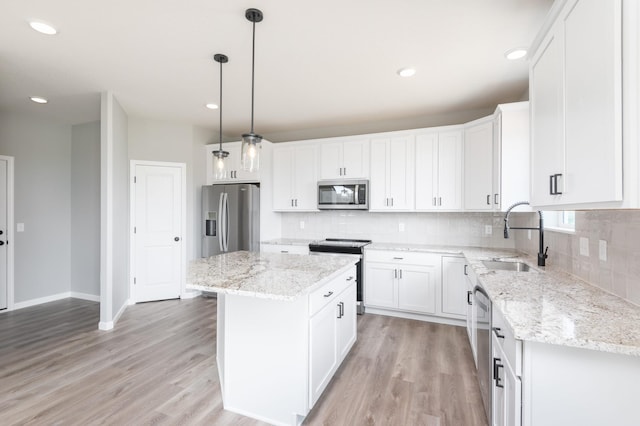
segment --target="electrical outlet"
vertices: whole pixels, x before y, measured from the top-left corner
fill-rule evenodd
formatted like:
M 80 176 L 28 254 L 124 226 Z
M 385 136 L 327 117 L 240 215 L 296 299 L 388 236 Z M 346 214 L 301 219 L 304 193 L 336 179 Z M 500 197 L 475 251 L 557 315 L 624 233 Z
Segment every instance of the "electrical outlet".
M 299 224 L 300 229 L 304 229 L 305 227 L 305 223 L 304 221 L 300 221 Z
M 579 244 L 580 255 L 584 256 L 589 257 L 589 239 L 585 237 L 580 237 Z
M 399 223 L 398 230 L 399 228 L 399 232 L 405 232 L 405 224 L 403 223 Z
M 485 225 L 485 229 L 484 231 L 485 235 L 491 235 L 492 233 L 492 226 L 490 225 Z
M 607 244 L 606 240 L 599 240 L 599 259 L 602 261 L 606 262 L 607 260 Z
M 24 228 L 24 223 L 17 223 L 17 232 L 24 232 L 25 226 Z

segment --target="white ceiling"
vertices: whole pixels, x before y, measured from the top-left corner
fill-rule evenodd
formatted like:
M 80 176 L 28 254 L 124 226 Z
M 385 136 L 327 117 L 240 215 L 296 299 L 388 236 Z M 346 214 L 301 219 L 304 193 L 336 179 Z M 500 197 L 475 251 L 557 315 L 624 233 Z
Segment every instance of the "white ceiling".
M 255 131 L 270 140 L 283 140 L 289 135 L 316 137 L 449 123 L 457 113 L 467 111 L 470 115 L 493 108 L 499 103 L 520 100 L 527 88 L 527 61 L 506 61 L 503 53 L 511 48 L 531 44 L 553 0 L 326 0 L 318 1 L 282 0 L 133 0 L 29 0 L 4 0 L 0 17 L 0 109 L 45 115 L 74 125 L 99 119 L 99 93 L 111 89 L 129 115 L 167 120 L 218 129 L 218 112 L 203 108 L 206 102 L 218 102 L 219 66 L 211 57 L 218 52 L 230 56 L 223 69 L 223 133 L 233 140 L 250 129 L 251 23 L 244 18 L 245 8 L 256 7 L 264 12 L 264 21 L 256 25 L 256 86 Z M 51 23 L 60 31 L 56 36 L 44 36 L 29 28 L 29 19 L 39 19 Z M 399 78 L 395 71 L 408 65 L 418 69 L 413 78 Z M 49 98 L 49 105 L 37 105 L 27 100 L 32 94 Z

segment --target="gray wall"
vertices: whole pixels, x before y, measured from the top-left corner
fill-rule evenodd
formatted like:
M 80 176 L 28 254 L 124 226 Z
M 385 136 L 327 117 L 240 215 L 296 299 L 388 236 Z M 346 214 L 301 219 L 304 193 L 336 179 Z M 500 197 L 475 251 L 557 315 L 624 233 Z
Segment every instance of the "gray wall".
M 70 212 L 71 198 L 71 126 L 41 118 L 35 119 L 25 115 L 0 112 L 0 154 L 15 157 L 15 223 L 25 223 L 25 232 L 15 234 L 15 302 L 17 303 L 70 291 L 71 246 L 70 241 L 71 216 Z
M 187 210 L 186 227 L 188 235 L 185 235 L 187 251 L 186 255 L 188 260 L 199 257 L 200 251 L 200 188 L 205 182 L 205 174 L 204 145 L 211 142 L 215 133 L 189 125 L 134 117 L 130 117 L 129 122 L 129 160 L 138 160 L 185 163 L 187 179 L 186 185 L 187 191 L 186 196 Z
M 87 295 L 99 296 L 100 292 L 100 157 L 100 121 L 72 126 L 71 173 L 71 278 L 70 288 L 72 292 L 81 293 Z

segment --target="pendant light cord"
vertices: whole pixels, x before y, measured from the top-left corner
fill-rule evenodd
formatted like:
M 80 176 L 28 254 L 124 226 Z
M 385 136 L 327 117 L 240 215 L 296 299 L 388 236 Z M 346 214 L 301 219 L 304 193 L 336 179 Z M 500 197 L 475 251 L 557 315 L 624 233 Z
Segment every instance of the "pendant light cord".
M 252 52 L 252 85 L 251 108 L 251 134 L 255 133 L 254 132 L 254 97 L 255 75 L 255 27 L 256 23 L 253 20 L 253 29 Z
M 219 106 L 219 140 L 220 152 L 222 152 L 222 61 L 220 61 L 220 86 L 219 90 L 220 95 Z

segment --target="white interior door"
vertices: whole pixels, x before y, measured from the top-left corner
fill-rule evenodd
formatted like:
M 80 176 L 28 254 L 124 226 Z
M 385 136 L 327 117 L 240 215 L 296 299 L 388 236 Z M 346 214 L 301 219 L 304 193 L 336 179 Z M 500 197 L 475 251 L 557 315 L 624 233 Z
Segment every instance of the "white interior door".
M 8 220 L 8 161 L 0 158 L 0 309 L 7 309 L 8 305 L 8 248 L 7 244 Z
M 183 212 L 183 169 L 178 166 L 139 165 L 135 165 L 135 180 L 134 189 L 135 193 L 134 232 L 135 259 L 134 264 L 134 293 L 135 302 L 180 298 L 183 270 L 183 255 L 184 245 L 182 232 Z

